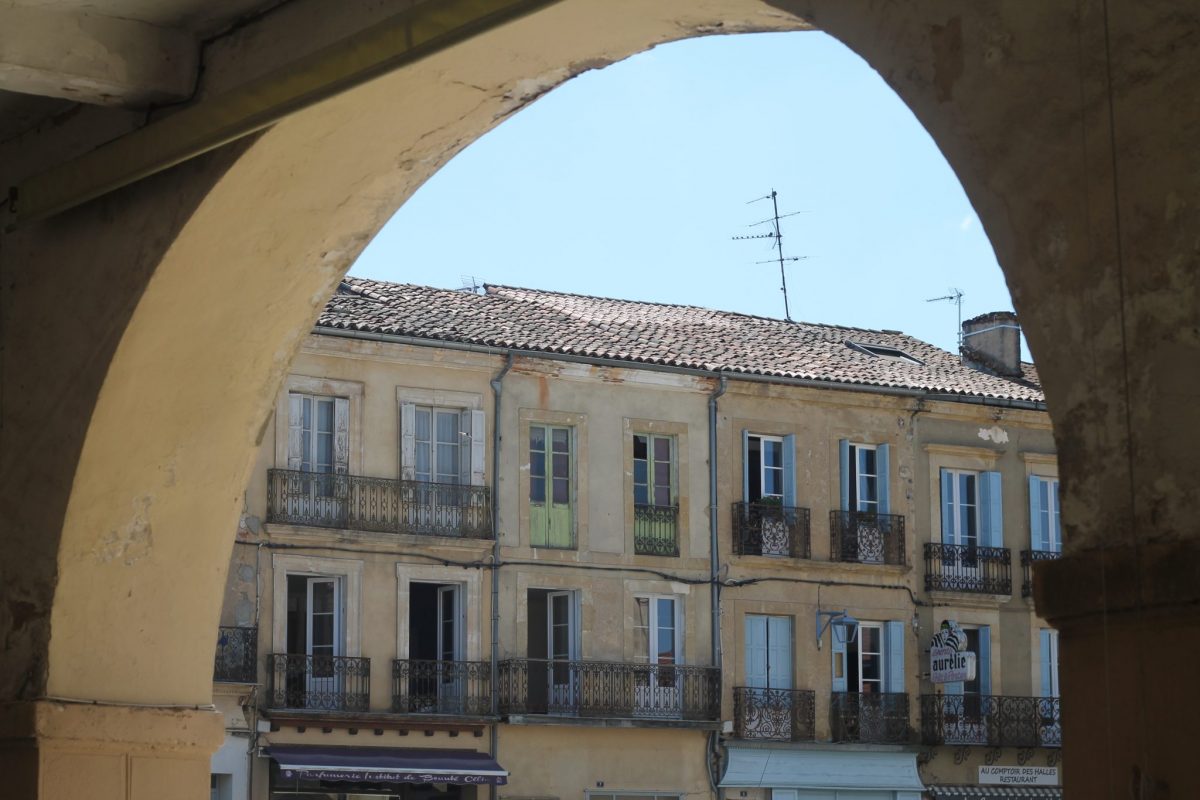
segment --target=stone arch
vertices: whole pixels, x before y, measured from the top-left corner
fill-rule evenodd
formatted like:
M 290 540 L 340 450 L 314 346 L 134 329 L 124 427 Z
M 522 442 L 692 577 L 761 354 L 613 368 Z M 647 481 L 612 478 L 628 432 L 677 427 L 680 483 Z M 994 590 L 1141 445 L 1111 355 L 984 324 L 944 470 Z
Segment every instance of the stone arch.
M 1174 437 L 1157 422 L 1172 413 L 1187 416 L 1196 378 L 1179 376 L 1175 360 L 1195 357 L 1197 309 L 1188 231 L 1196 229 L 1195 110 L 1195 47 L 1180 46 L 1187 21 L 1152 9 L 1122 12 L 1113 38 L 1118 52 L 1113 87 L 1104 55 L 1105 20 L 1100 3 L 959 5 L 923 0 L 866 7 L 829 0 L 733 0 L 606 3 L 566 0 L 293 115 L 273 128 L 44 223 L 7 235 L 1 256 L 14 278 L 4 325 L 16 382 L 6 393 L 5 516 L 19 533 L 4 540 L 6 599 L 0 622 L 10 654 L 0 697 L 99 700 L 120 704 L 203 705 L 210 697 L 211 641 L 229 549 L 253 452 L 292 354 L 318 309 L 363 246 L 405 198 L 454 153 L 523 105 L 574 75 L 668 40 L 718 33 L 821 27 L 863 56 L 901 96 L 947 155 L 990 236 L 1038 361 L 1058 432 L 1070 546 L 1076 550 L 1189 539 L 1188 499 L 1196 492 L 1195 430 Z M 1110 113 L 1115 99 L 1126 110 L 1152 108 L 1175 124 Z M 1116 194 L 1114 169 L 1126 165 L 1131 180 Z M 49 502 L 33 510 L 19 501 L 36 491 Z M 1085 617 L 1096 609 L 1086 603 L 1063 613 Z M 1126 223 L 1121 240 L 1115 220 L 1124 210 Z M 1085 342 L 1083 357 L 1065 343 Z

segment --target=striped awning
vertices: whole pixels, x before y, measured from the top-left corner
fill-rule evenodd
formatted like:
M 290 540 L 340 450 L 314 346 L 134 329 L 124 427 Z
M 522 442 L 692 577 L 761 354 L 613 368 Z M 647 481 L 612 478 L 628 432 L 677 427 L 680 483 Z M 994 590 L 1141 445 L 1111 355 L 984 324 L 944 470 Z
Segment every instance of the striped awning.
M 1036 798 L 1042 800 L 1062 800 L 1063 795 L 1060 787 L 961 785 L 939 785 L 927 787 L 926 794 L 932 800 L 987 800 L 995 798 Z

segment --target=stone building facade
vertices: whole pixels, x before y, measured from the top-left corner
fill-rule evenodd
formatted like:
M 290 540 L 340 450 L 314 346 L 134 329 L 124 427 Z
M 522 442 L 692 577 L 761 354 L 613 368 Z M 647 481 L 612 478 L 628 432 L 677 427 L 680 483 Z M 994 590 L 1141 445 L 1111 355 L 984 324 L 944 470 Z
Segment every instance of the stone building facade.
M 1055 634 L 1033 611 L 1025 565 L 1060 550 L 1055 449 L 1037 377 L 1029 363 L 997 369 L 1002 350 L 970 363 L 900 333 L 792 323 L 713 311 L 499 287 L 477 295 L 347 278 L 304 343 L 263 434 L 228 579 L 215 671 L 214 701 L 226 715 L 228 734 L 213 763 L 213 797 L 263 800 L 310 796 L 573 798 L 672 797 L 859 800 L 973 797 L 980 786 L 1057 796 L 1060 733 Z M 951 621 L 976 666 L 960 683 L 932 683 L 929 641 Z

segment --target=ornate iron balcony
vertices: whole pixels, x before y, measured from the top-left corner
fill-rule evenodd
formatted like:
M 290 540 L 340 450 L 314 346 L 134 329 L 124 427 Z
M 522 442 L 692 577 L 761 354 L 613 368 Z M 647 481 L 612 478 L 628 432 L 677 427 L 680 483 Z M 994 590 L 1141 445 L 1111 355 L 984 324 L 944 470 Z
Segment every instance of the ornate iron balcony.
M 219 630 L 214 665 L 214 682 L 257 683 L 257 627 L 228 627 L 222 626 Z
M 768 502 L 745 503 L 739 502 L 733 504 L 733 550 L 736 555 L 786 556 L 805 559 L 810 557 L 810 511 L 806 508 L 784 506 Z
M 678 522 L 679 510 L 677 506 L 634 505 L 634 535 L 635 553 L 641 555 L 679 556 L 678 536 Z
M 1021 697 L 986 695 L 941 695 L 922 695 L 922 739 L 925 744 L 976 745 L 994 747 L 1061 747 L 1062 736 L 1059 699 L 1051 697 Z
M 904 516 L 854 511 L 831 511 L 830 516 L 831 548 L 830 561 L 878 564 L 903 565 L 907 564 L 905 544 L 905 521 Z
M 714 667 L 587 661 L 553 661 L 541 659 L 508 659 L 499 663 L 499 700 L 502 714 L 561 715 L 588 717 L 629 718 L 717 721 L 720 711 L 720 672 Z
M 1030 550 L 1024 550 L 1019 553 L 1023 576 L 1022 589 L 1022 597 L 1031 597 L 1033 585 L 1032 580 L 1032 563 L 1039 561 L 1057 560 L 1062 554 L 1056 551 Z
M 483 539 L 493 538 L 489 487 L 449 484 L 277 469 L 270 469 L 268 474 L 267 521 L 318 527 Z
M 796 690 L 734 687 L 734 704 L 735 734 L 737 738 L 780 741 L 812 741 L 815 737 L 815 693 L 810 690 Z
M 830 718 L 832 737 L 835 742 L 892 743 L 907 743 L 910 739 L 909 714 L 909 699 L 906 693 L 846 693 L 834 692 L 831 698 Z
M 1007 548 L 976 547 L 935 543 L 928 543 L 924 545 L 925 567 L 925 587 L 927 591 L 938 590 L 1003 595 L 1011 594 L 1011 551 Z
M 491 679 L 491 662 L 395 659 L 392 666 L 393 686 L 392 710 L 397 713 L 412 714 L 473 716 L 487 716 L 492 714 L 490 685 Z
M 268 658 L 268 674 L 267 703 L 269 708 L 284 709 L 366 712 L 369 708 L 370 658 L 292 654 L 270 654 Z

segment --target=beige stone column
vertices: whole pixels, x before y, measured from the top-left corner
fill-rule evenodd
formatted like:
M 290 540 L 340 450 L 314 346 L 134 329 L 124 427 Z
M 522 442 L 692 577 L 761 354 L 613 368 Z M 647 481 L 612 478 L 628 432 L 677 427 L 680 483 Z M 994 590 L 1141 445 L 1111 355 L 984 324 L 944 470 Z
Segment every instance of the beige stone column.
M 170 709 L 39 701 L 8 704 L 0 708 L 0 785 L 4 786 L 4 797 L 19 800 L 207 800 L 211 753 L 219 746 L 223 736 L 223 718 L 212 709 Z

